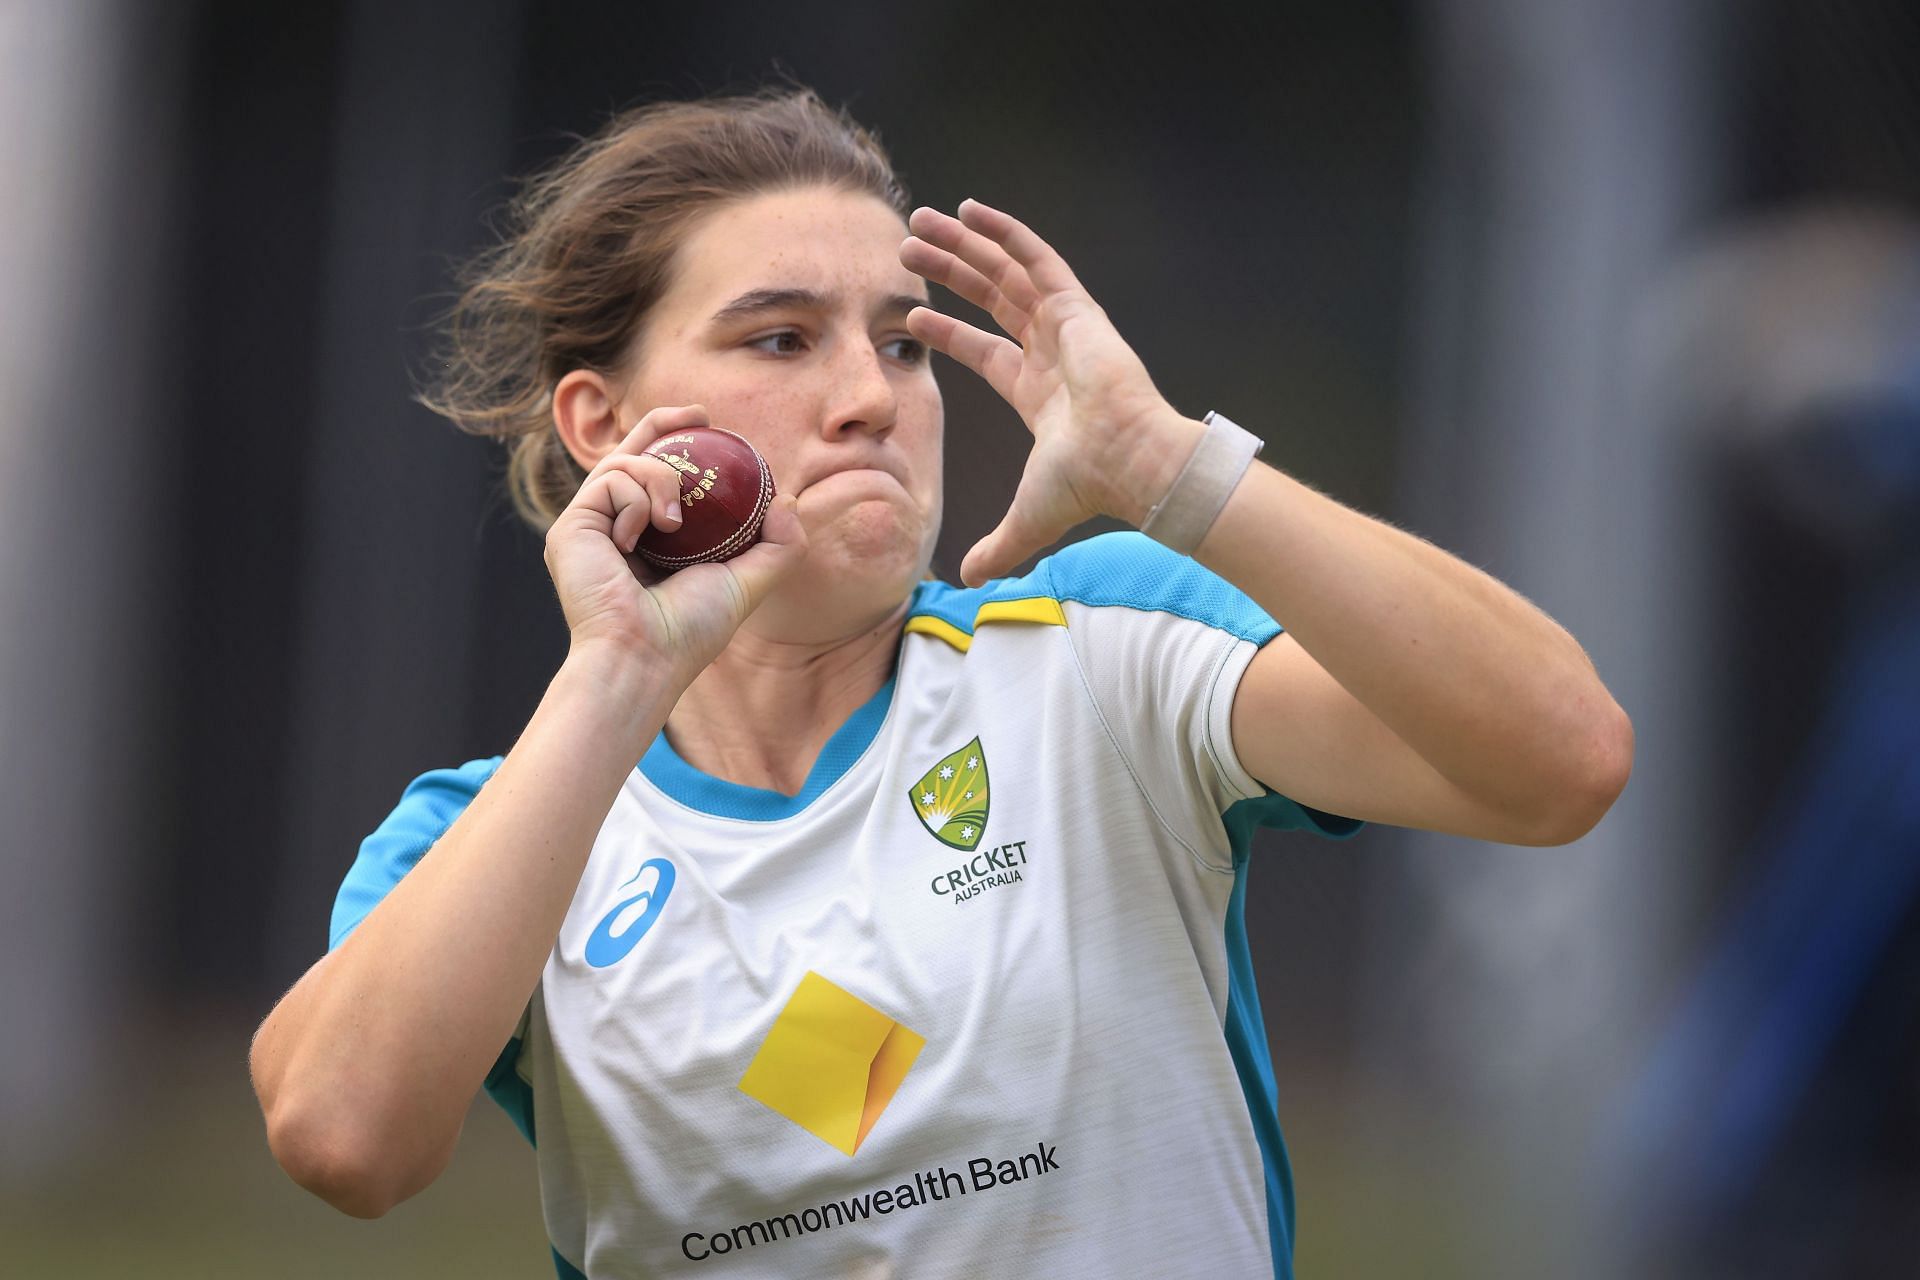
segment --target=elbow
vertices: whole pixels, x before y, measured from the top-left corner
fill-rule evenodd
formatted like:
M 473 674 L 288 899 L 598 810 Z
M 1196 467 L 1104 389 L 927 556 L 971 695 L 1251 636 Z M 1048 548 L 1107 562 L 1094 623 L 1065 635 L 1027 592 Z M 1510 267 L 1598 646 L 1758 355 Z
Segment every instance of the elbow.
M 409 1179 L 396 1169 L 381 1143 L 338 1123 L 285 1107 L 267 1117 L 268 1143 L 277 1163 L 296 1184 L 346 1215 L 363 1219 L 378 1219 L 432 1181 Z
M 254 1036 L 249 1061 L 251 1080 L 263 1116 L 269 1149 L 276 1163 L 295 1183 L 345 1213 L 362 1218 L 380 1218 L 392 1205 L 375 1193 L 370 1181 L 354 1168 L 365 1163 L 349 1158 L 352 1148 L 335 1123 L 322 1109 L 302 1100 L 289 1077 L 293 1074 L 275 1037 L 272 1014 Z
M 270 1151 L 282 1170 L 297 1184 L 341 1212 L 360 1219 L 377 1219 L 430 1184 L 448 1164 L 458 1137 L 458 1126 L 447 1140 L 410 1153 L 402 1127 L 367 1120 L 377 1109 L 354 1114 L 341 1104 L 342 1091 L 328 1089 L 322 1097 L 291 1087 L 283 1070 L 270 1079 L 261 1071 L 260 1046 L 256 1039 L 253 1068 Z
M 1573 843 L 1588 834 L 1610 810 L 1625 789 L 1632 770 L 1635 745 L 1632 724 L 1626 713 L 1608 696 L 1602 709 L 1578 737 L 1580 747 L 1562 781 L 1552 789 L 1556 801 L 1539 820 L 1532 845 L 1555 846 Z
M 463 1124 L 464 1108 L 443 1110 L 431 1100 L 370 1088 L 368 1078 L 341 1079 L 336 1068 L 317 1066 L 297 1050 L 297 1040 L 277 1007 L 254 1036 L 249 1057 L 250 1074 L 264 1119 L 268 1146 L 276 1162 L 294 1182 L 341 1212 L 357 1218 L 377 1219 L 433 1182 L 449 1163 Z

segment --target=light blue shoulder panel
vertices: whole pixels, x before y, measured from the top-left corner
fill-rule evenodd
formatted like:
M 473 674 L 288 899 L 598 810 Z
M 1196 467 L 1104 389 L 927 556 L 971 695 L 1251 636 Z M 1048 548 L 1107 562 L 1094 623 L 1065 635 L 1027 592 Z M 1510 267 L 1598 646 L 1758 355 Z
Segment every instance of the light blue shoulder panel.
M 1096 606 L 1120 606 L 1165 612 L 1196 620 L 1261 645 L 1282 631 L 1279 624 L 1240 590 L 1188 557 L 1180 555 L 1138 532 L 1109 532 L 1067 546 L 1041 560 L 1024 576 L 995 579 L 977 588 L 956 587 L 940 581 L 923 581 L 916 590 L 908 616 L 933 616 L 971 636 L 977 611 L 985 604 L 1041 597 Z
M 1048 595 L 1090 606 L 1118 606 L 1169 613 L 1205 624 L 1261 646 L 1282 631 L 1281 626 L 1244 592 L 1187 556 L 1180 555 L 1141 533 L 1129 531 L 1103 534 L 1063 548 L 1037 566 L 1036 576 L 1044 575 Z
M 357 857 L 341 885 L 333 909 L 328 950 L 335 949 L 413 867 L 451 825 L 501 763 L 501 757 L 470 761 L 456 769 L 437 769 L 421 775 L 406 787 L 396 807 L 362 843 Z
M 364 841 L 336 896 L 330 928 L 329 951 L 337 948 L 416 864 L 454 822 L 503 761 L 500 756 L 422 774 L 406 787 L 397 806 Z M 509 1042 L 486 1077 L 485 1091 L 502 1107 L 531 1144 L 535 1134 L 531 1090 L 515 1069 L 521 1041 L 516 1037 Z

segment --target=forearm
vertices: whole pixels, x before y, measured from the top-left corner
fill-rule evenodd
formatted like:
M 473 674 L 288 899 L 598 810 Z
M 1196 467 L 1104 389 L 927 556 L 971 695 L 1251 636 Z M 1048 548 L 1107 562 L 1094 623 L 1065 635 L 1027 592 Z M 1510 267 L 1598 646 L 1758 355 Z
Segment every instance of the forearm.
M 295 1177 L 349 1212 L 377 1212 L 430 1182 L 449 1155 L 470 1101 L 509 1037 L 542 972 L 600 827 L 624 780 L 665 719 L 675 692 L 654 670 L 598 651 L 569 655 L 513 749 L 460 817 L 344 943 L 311 970 L 264 1022 L 252 1051 L 255 1081 L 276 1154 Z
M 1493 810 L 1498 829 L 1531 832 L 1573 830 L 1575 821 L 1530 821 L 1545 811 L 1539 797 L 1579 794 L 1558 805 L 1577 819 L 1602 812 L 1616 794 L 1631 756 L 1631 729 L 1568 634 L 1512 591 L 1436 548 L 1331 501 L 1270 468 L 1254 464 L 1196 551 L 1196 559 L 1238 586 L 1287 627 L 1324 686 L 1329 679 L 1367 714 L 1374 735 L 1404 765 L 1407 751 L 1446 785 L 1415 809 Z M 908 317 L 913 333 L 980 375 L 1019 412 L 1036 440 L 1007 516 L 967 554 L 961 571 L 975 585 L 1015 565 L 1093 514 L 1113 515 L 1139 528 L 1172 484 L 1206 428 L 1170 409 L 1140 361 L 1057 252 L 1022 222 L 999 210 L 968 200 L 953 218 L 926 208 L 913 213 L 900 261 L 986 310 L 1007 332 L 1005 339 L 921 307 Z
M 1518 814 L 1537 810 L 1545 798 L 1604 793 L 1620 773 L 1631 730 L 1582 649 L 1566 631 L 1509 587 L 1419 538 L 1343 505 L 1257 461 L 1239 484 L 1194 556 L 1266 608 L 1325 670 L 1454 786 L 1491 806 Z M 1202 427 L 1189 419 L 1170 419 L 1156 427 L 1166 444 L 1158 453 L 1177 467 Z M 1147 486 L 1170 484 L 1163 461 L 1158 472 L 1140 471 Z

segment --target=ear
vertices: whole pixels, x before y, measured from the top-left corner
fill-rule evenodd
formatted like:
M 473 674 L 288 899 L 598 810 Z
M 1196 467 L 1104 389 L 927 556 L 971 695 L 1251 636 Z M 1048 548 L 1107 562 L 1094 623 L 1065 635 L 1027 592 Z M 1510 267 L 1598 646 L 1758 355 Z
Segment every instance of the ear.
M 563 376 L 556 385 L 552 397 L 552 414 L 557 434 L 568 452 L 583 469 L 588 471 L 627 436 L 634 424 L 621 422 L 611 389 L 603 375 L 590 370 L 576 369 Z

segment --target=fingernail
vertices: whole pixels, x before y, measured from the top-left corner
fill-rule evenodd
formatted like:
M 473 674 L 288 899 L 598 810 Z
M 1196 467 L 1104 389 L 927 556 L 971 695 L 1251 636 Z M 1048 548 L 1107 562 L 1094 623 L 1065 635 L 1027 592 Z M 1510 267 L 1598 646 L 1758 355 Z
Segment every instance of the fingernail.
M 680 503 L 677 499 L 669 502 L 666 508 L 666 514 L 669 519 L 677 523 L 683 519 L 682 511 Z

